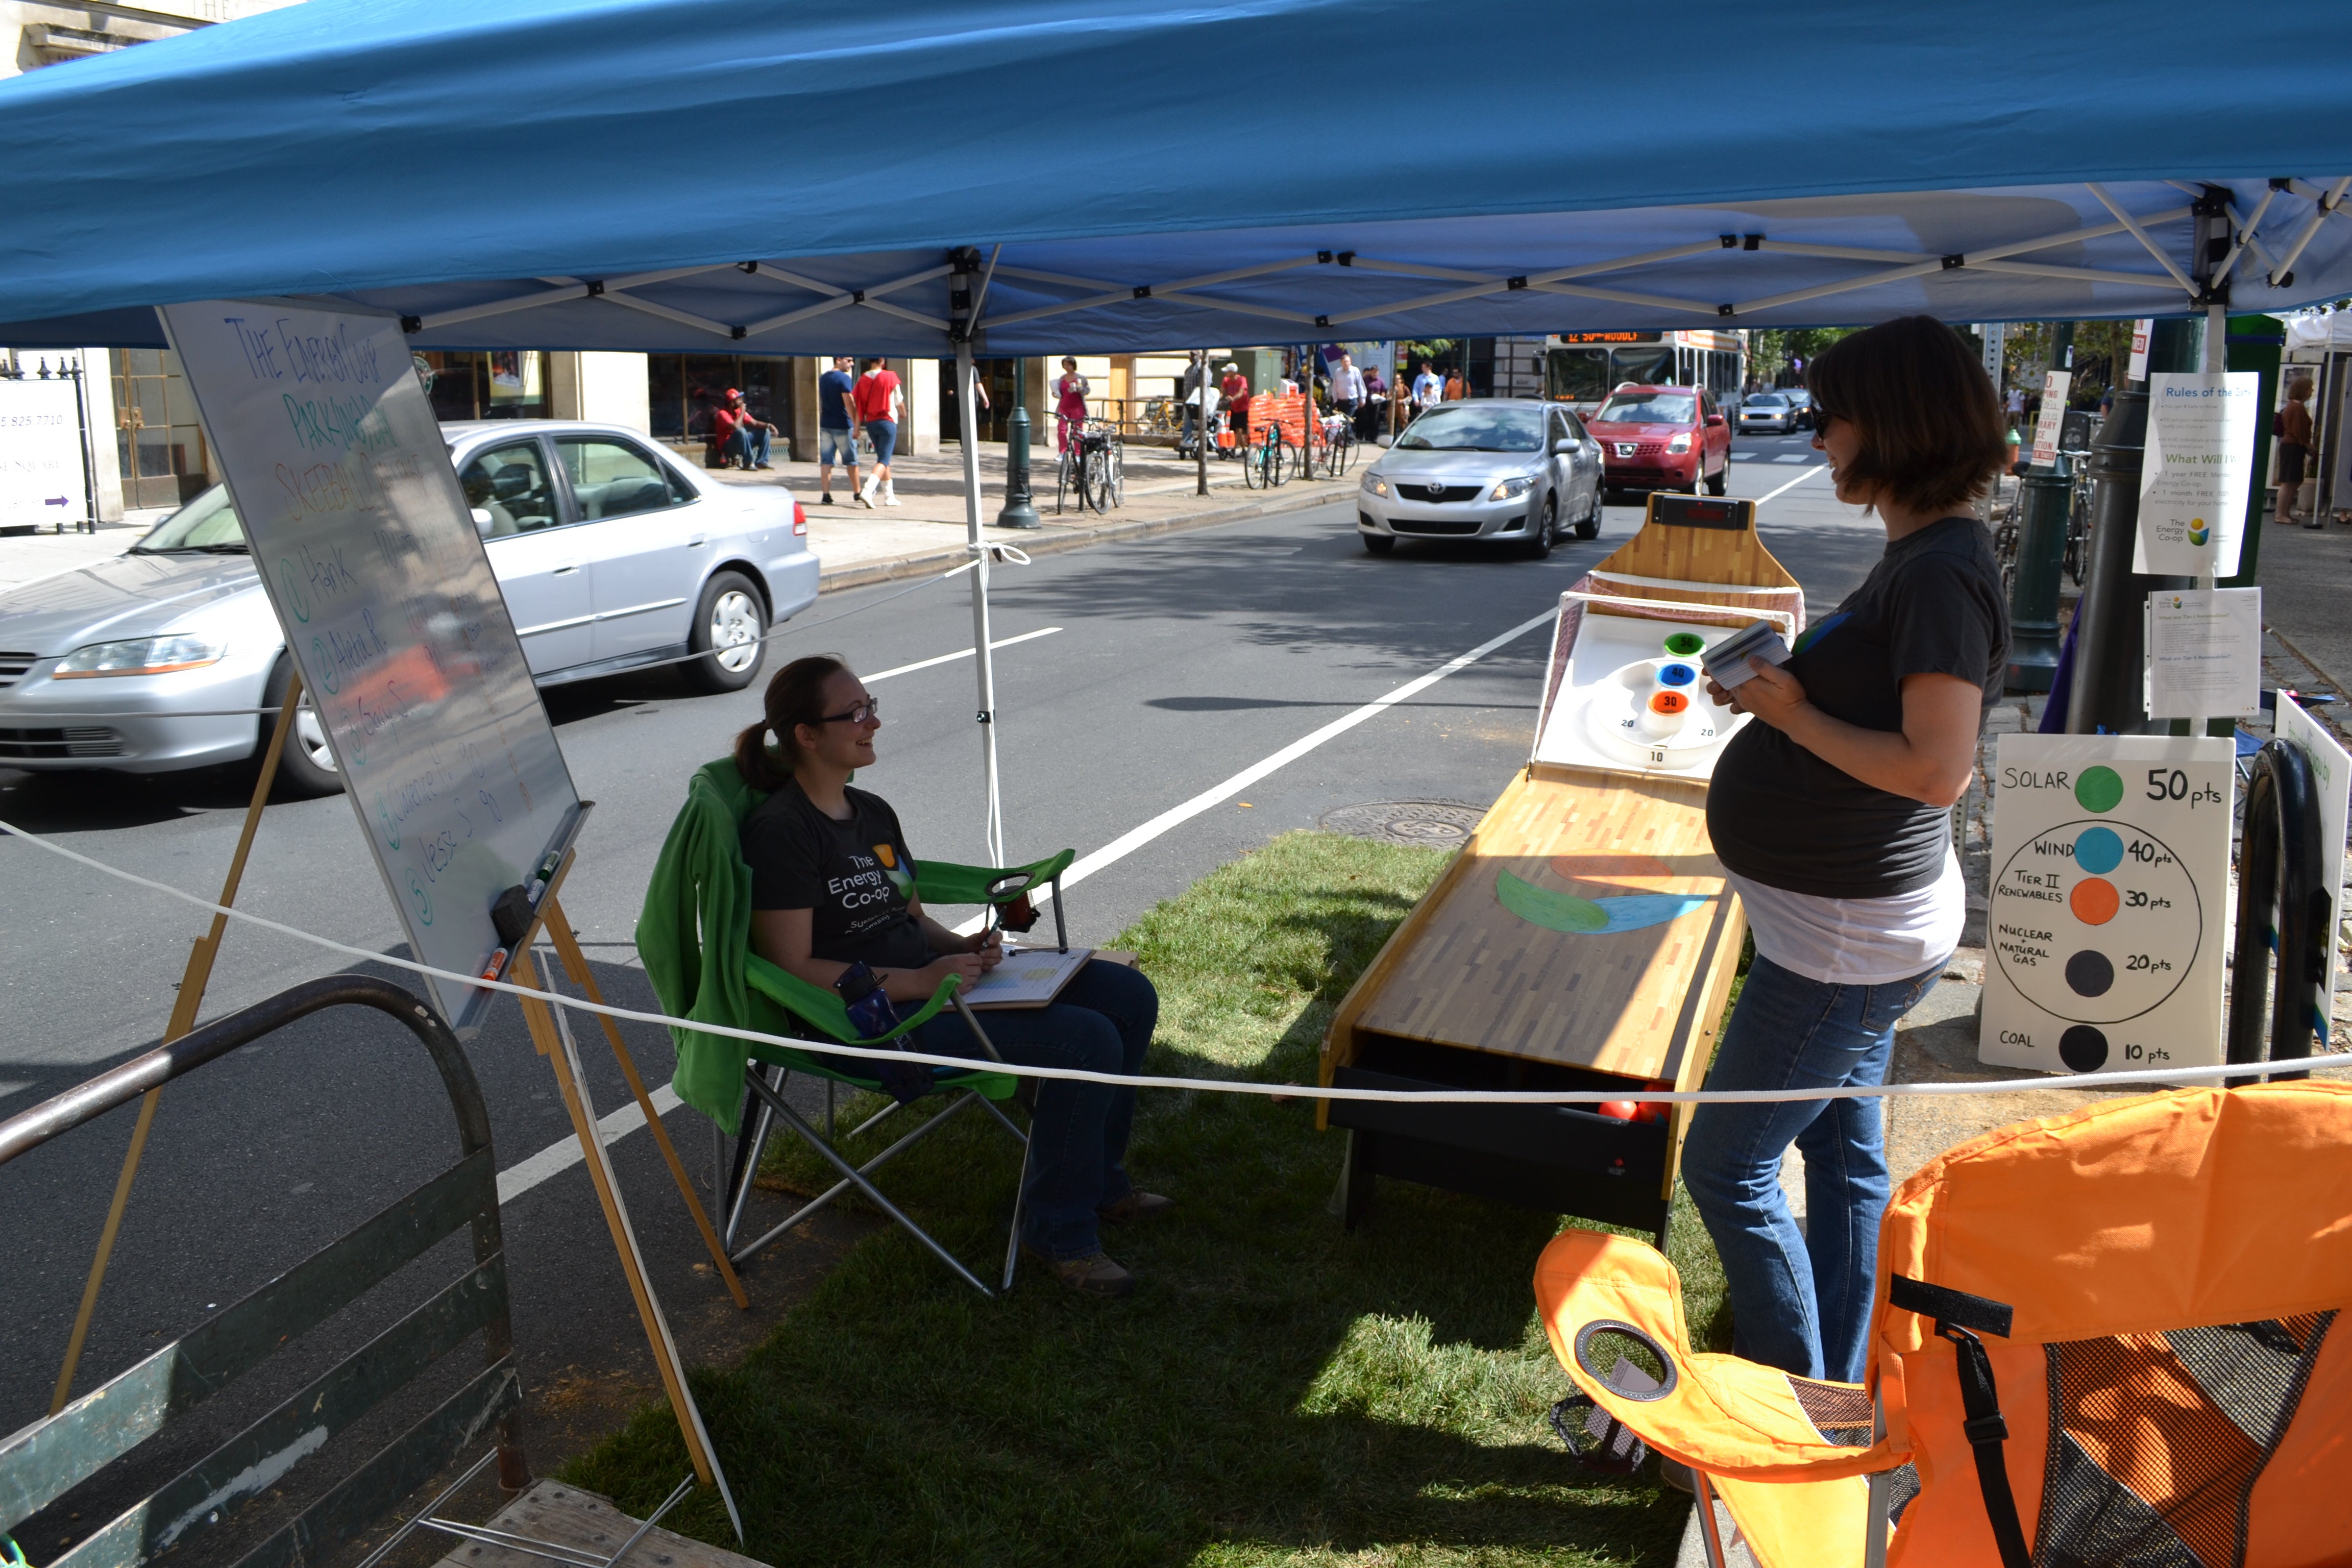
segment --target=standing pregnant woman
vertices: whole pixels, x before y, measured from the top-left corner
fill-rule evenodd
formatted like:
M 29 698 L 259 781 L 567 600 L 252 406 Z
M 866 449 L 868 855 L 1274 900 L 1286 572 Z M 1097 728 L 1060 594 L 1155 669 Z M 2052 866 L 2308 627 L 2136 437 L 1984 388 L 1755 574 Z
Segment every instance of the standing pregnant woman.
M 1855 592 L 1801 637 L 1786 666 L 1750 660 L 1755 678 L 1717 696 L 1757 718 L 1727 743 L 1710 786 L 1706 816 L 1714 847 L 1746 910 L 1755 958 L 1705 1088 L 1715 1091 L 1880 1085 L 1888 1070 L 1895 1025 L 1934 984 L 1960 938 L 1966 902 L 1948 812 L 1970 780 L 1984 709 L 2003 690 L 2010 626 L 1988 530 L 1968 510 L 2005 460 L 1999 396 L 1973 353 L 1950 328 L 1922 315 L 1862 331 L 1822 352 L 1807 376 L 1817 411 L 1813 447 L 1826 451 L 1838 500 L 1872 510 L 1885 529 L 1886 549 Z M 1738 1354 L 1798 1375 L 1856 1383 L 1864 1365 L 1879 1228 L 1890 1190 L 1878 1099 L 1703 1105 L 1692 1119 L 1683 1165 L 1687 1186 L 1723 1259 Z M 1779 1185 L 1782 1156 L 1792 1141 L 1804 1157 L 1807 1226 L 1801 1232 Z

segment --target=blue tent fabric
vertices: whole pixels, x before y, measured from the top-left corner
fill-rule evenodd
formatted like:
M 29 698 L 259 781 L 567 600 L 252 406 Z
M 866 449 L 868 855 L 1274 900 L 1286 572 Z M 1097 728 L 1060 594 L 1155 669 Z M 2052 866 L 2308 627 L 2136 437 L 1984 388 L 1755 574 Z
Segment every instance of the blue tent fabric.
M 2224 195 L 2256 242 L 2231 268 L 2233 310 L 2275 310 L 2352 292 L 2352 211 L 2324 213 L 2352 165 L 2352 7 L 2300 0 L 2217 13 L 2172 0 L 2090 0 L 2013 26 L 1968 9 L 1830 0 L 1802 9 L 1694 0 L 1674 13 L 1531 0 L 906 0 L 887 7 L 812 0 L 316 0 L 0 83 L 0 142 L 10 161 L 0 247 L 0 343 L 160 342 L 149 305 L 194 298 L 329 294 L 415 319 L 418 347 L 941 353 L 954 247 L 992 256 L 982 352 L 1129 351 L 1223 342 L 1862 321 L 1924 310 L 1955 321 L 2180 313 L 2190 296 L 2115 214 L 2125 213 L 2186 273 L 2198 195 Z

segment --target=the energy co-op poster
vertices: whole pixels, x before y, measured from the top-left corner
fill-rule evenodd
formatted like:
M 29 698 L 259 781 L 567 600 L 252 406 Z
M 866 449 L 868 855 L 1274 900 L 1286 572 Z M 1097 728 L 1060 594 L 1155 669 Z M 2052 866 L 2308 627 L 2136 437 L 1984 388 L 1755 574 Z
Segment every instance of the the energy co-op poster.
M 2223 958 L 2230 937 L 2228 893 L 2234 745 L 2229 738 L 2005 735 L 1999 742 L 1993 803 L 1993 840 L 1979 1058 L 1985 1064 L 2073 1073 L 2221 1064 L 2222 1060 Z
M 551 850 L 572 833 L 580 805 L 408 349 L 394 318 L 330 311 L 267 300 L 167 306 L 163 320 L 217 450 L 249 546 L 413 952 L 422 963 L 466 974 L 482 974 L 500 945 L 488 911 L 505 889 L 530 883 Z M 462 1029 L 493 993 L 436 978 L 430 989 L 445 1017 Z

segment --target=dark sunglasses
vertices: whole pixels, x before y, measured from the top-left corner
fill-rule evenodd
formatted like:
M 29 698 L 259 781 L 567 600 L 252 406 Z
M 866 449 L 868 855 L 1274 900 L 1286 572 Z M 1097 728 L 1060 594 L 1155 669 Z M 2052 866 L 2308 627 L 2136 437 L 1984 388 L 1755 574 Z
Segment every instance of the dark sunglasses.
M 824 716 L 818 720 L 817 723 L 829 723 L 842 721 L 856 723 L 864 723 L 869 719 L 879 719 L 878 699 L 869 696 L 866 700 L 851 709 L 837 714 Z

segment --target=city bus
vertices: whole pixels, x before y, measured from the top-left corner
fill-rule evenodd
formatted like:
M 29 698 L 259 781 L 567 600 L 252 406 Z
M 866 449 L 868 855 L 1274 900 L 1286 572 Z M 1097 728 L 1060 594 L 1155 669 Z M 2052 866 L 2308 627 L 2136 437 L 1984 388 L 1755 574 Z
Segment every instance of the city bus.
M 1613 387 L 1626 383 L 1705 387 L 1727 414 L 1735 407 L 1745 385 L 1747 346 L 1744 333 L 1737 331 L 1622 331 L 1550 334 L 1544 339 L 1544 393 L 1549 400 L 1569 403 L 1581 415 L 1590 415 Z

